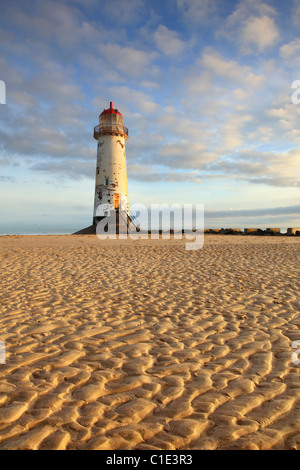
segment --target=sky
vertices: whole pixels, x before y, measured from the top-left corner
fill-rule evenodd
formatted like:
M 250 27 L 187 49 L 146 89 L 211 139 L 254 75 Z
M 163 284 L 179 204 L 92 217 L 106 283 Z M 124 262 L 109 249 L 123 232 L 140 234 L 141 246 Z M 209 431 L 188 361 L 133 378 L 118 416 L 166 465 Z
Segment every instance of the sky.
M 19 233 L 35 231 L 75 231 L 92 224 L 97 144 L 93 137 L 93 129 L 98 123 L 99 115 L 111 102 L 124 115 L 124 123 L 129 129 L 126 151 L 129 197 L 129 204 L 205 204 L 205 228 L 300 227 L 300 100 L 295 100 L 300 78 L 300 0 L 150 0 L 9 0 L 0 0 L 0 78 L 6 86 L 5 103 L 0 104 L 0 233 Z

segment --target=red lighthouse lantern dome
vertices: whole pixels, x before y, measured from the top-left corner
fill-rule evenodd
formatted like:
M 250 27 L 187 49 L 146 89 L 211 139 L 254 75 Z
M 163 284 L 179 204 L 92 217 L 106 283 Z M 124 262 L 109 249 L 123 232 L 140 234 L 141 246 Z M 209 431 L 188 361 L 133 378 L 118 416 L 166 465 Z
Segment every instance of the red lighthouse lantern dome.
M 118 110 L 113 108 L 113 102 L 110 102 L 110 107 L 102 112 L 99 117 L 99 126 L 94 127 L 94 137 L 97 141 L 100 135 L 120 135 L 124 136 L 125 140 L 128 138 L 128 130 L 123 124 L 123 116 Z
M 113 108 L 113 102 L 110 102 L 110 106 L 109 108 L 105 110 L 104 108 L 103 112 L 100 115 L 100 117 L 104 115 L 109 114 L 107 115 L 116 114 L 122 116 L 122 115 L 118 110 Z

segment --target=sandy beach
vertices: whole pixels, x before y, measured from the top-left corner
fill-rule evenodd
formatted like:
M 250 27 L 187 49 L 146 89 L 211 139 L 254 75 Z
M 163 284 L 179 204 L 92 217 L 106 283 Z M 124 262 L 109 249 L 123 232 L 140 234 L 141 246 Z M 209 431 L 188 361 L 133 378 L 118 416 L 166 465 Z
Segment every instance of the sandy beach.
M 300 366 L 292 362 L 292 343 L 300 339 L 300 313 L 299 238 L 206 235 L 203 250 L 187 251 L 183 240 L 99 240 L 94 236 L 0 236 L 0 268 L 1 278 L 0 301 L 0 339 L 6 346 L 6 363 L 0 366 L 0 449 L 104 449 L 108 450 L 207 449 L 300 449 Z

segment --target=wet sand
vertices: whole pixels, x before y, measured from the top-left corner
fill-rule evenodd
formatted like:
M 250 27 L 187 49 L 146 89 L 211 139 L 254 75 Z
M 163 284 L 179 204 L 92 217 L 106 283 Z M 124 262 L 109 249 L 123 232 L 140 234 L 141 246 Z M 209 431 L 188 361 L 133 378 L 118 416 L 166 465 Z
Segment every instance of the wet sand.
M 300 366 L 292 363 L 292 343 L 300 339 L 300 313 L 299 238 L 207 235 L 203 250 L 187 251 L 183 240 L 100 241 L 96 236 L 0 236 L 0 339 L 6 345 L 6 364 L 0 365 L 0 449 L 153 449 L 300 449 Z

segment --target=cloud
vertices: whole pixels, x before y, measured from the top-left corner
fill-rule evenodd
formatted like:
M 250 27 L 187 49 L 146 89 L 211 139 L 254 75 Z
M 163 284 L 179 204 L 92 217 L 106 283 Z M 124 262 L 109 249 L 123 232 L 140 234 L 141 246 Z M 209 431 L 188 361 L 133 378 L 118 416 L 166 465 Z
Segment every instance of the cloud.
M 6 182 L 11 183 L 12 183 L 16 182 L 16 179 L 10 176 L 8 176 L 0 175 L 0 181 L 4 183 Z
M 47 66 L 45 62 L 44 70 L 32 77 L 25 85 L 27 91 L 38 98 L 41 103 L 41 100 L 51 102 L 51 104 L 58 104 L 75 101 L 83 101 L 84 96 L 79 85 L 72 83 L 72 78 L 68 76 L 67 71 L 61 71 L 61 73 L 57 70 L 51 70 L 50 66 L 47 71 Z
M 295 38 L 294 40 L 280 47 L 280 56 L 285 59 L 288 60 L 299 60 L 300 50 L 300 38 Z
M 89 160 L 95 157 L 92 147 L 92 125 L 89 132 L 86 132 L 79 119 L 72 124 L 66 116 L 57 114 L 57 118 L 55 123 L 55 113 L 50 112 L 46 115 L 40 114 L 39 110 L 37 110 L 29 117 L 20 117 L 18 120 L 18 125 L 15 125 L 15 118 L 11 116 L 10 119 L 13 123 L 12 127 L 0 128 L 1 152 L 4 160 L 27 156 L 37 159 L 42 159 L 45 157 L 64 159 L 69 157 Z
M 53 0 L 40 0 L 36 1 L 24 0 L 21 5 L 17 0 L 12 0 L 1 7 L 1 14 L 5 27 L 5 34 L 0 31 L 1 46 L 7 51 L 11 51 L 12 57 L 19 57 L 24 65 L 24 57 L 28 56 L 37 69 L 46 57 L 57 63 L 61 62 L 66 67 L 76 65 L 83 54 L 90 53 L 95 61 L 97 57 L 97 46 L 116 41 L 115 29 L 111 27 L 104 27 L 103 22 L 97 19 L 91 5 L 86 5 L 86 2 L 75 1 L 61 2 Z M 134 5 L 142 2 L 140 0 L 118 2 L 117 14 L 123 7 L 133 19 Z M 116 7 L 116 1 L 111 0 L 110 2 L 105 2 L 101 10 L 103 17 L 105 10 Z M 90 22 L 84 10 L 91 7 L 91 12 L 95 20 Z M 116 39 L 124 42 L 125 38 L 120 28 Z M 95 5 L 94 9 L 100 7 Z
M 298 0 L 294 0 L 293 2 L 293 6 L 291 12 L 291 16 L 293 24 L 295 24 L 297 27 L 300 23 L 300 5 Z
M 80 180 L 84 178 L 88 178 L 90 179 L 95 177 L 95 166 L 94 162 L 82 161 L 67 159 L 69 160 L 57 161 L 44 161 L 36 163 L 31 166 L 31 170 L 41 172 L 59 177 L 63 179 L 67 179 Z
M 258 127 L 253 131 L 248 133 L 248 136 L 251 141 L 261 142 L 261 143 L 274 141 L 276 137 L 276 132 L 275 128 L 266 126 L 262 125 Z
M 153 60 L 158 56 L 154 51 L 147 52 L 133 47 L 124 47 L 117 44 L 109 43 L 107 44 L 101 44 L 98 48 L 99 52 L 105 59 L 109 66 L 119 71 L 127 77 L 132 77 L 137 79 L 142 77 L 146 78 L 149 74 Z
M 233 210 L 211 211 L 205 211 L 205 218 L 215 219 L 216 217 L 221 218 L 227 218 L 231 219 L 237 217 L 261 217 L 270 216 L 293 215 L 299 215 L 300 211 L 300 205 L 296 205 L 294 206 L 288 206 L 268 208 L 254 209 L 243 209 Z
M 152 155 L 149 162 L 169 168 L 174 169 L 194 169 L 195 171 L 202 167 L 209 162 L 216 160 L 217 156 L 214 152 L 209 152 L 206 146 L 200 143 L 187 141 L 182 141 L 180 142 L 170 142 L 160 145 L 156 153 Z
M 155 166 L 141 165 L 135 163 L 128 165 L 128 175 L 130 180 L 149 183 L 154 182 L 191 182 L 198 183 L 202 181 L 202 178 L 198 170 L 190 171 L 186 171 L 178 173 L 177 171 L 163 170 Z
M 207 48 L 203 53 L 202 56 L 198 62 L 202 67 L 202 68 L 211 72 L 217 77 L 220 77 L 226 79 L 227 83 L 234 84 L 252 89 L 262 87 L 265 83 L 265 78 L 262 74 L 258 74 L 254 72 L 252 67 L 245 65 L 240 65 L 237 61 L 225 59 L 225 58 L 215 51 Z
M 209 172 L 220 172 L 228 177 L 256 184 L 265 184 L 270 186 L 283 187 L 300 187 L 300 147 L 286 152 L 279 153 L 267 151 L 263 152 L 253 149 L 243 149 L 207 165 L 205 169 Z
M 140 22 L 145 15 L 147 10 L 144 0 L 110 0 L 108 1 L 101 2 L 101 7 L 96 1 L 96 9 L 100 6 L 103 16 L 105 16 L 106 20 L 112 23 L 119 25 L 132 25 Z
M 142 80 L 141 82 L 141 86 L 144 88 L 151 89 L 155 89 L 159 88 L 159 84 L 157 82 L 146 80 Z
M 228 16 L 224 25 L 217 34 L 225 36 L 228 40 L 233 41 L 238 44 L 239 49 L 242 54 L 263 53 L 274 47 L 278 42 L 280 38 L 279 30 L 273 17 L 278 13 L 275 8 L 259 0 L 245 0 L 240 2 L 232 14 Z
M 274 103 L 274 107 L 265 109 L 265 114 L 269 119 L 270 124 L 280 132 L 281 140 L 289 142 L 299 142 L 300 136 L 299 122 L 300 116 L 300 106 L 291 103 L 291 96 L 285 96 L 285 102 L 281 103 L 280 101 Z
M 154 34 L 154 40 L 159 50 L 164 54 L 168 56 L 176 56 L 182 54 L 186 46 L 185 42 L 179 38 L 178 33 L 169 29 L 163 25 L 159 25 L 157 29 Z
M 177 0 L 177 6 L 185 22 L 189 25 L 194 25 L 205 24 L 213 22 L 218 15 L 222 2 L 221 0 L 213 0 L 215 1 L 207 0 Z
M 244 116 L 236 115 L 232 115 L 227 119 L 225 124 L 221 126 L 219 131 L 221 140 L 220 144 L 222 153 L 226 152 L 231 151 L 242 146 L 245 142 L 247 140 L 247 136 L 243 135 L 242 128 L 249 122 L 253 120 L 253 117 L 250 115 L 242 115 Z
M 152 155 L 150 159 L 141 160 L 140 164 L 130 162 L 128 166 L 128 176 L 133 180 L 149 182 L 169 182 L 174 181 L 202 183 L 208 180 L 223 179 L 228 179 L 256 184 L 285 188 L 300 188 L 300 148 L 280 153 L 266 151 L 262 152 L 255 149 L 243 149 L 221 158 L 212 153 L 206 153 L 205 149 L 197 148 L 187 145 L 174 149 L 175 146 L 169 144 L 159 149 L 157 154 Z M 181 172 L 175 171 L 181 168 Z
M 12 0 L 9 5 L 5 5 L 2 11 L 2 14 L 8 26 L 13 25 L 18 31 L 18 33 L 29 34 L 31 39 L 35 38 L 41 41 L 57 41 L 64 47 L 72 45 L 78 41 L 78 34 L 81 36 L 80 32 L 81 22 L 81 15 L 77 7 L 66 5 L 61 2 L 42 0 L 35 2 L 26 1 L 26 8 L 19 8 L 19 2 Z M 73 34 L 75 30 L 77 34 Z
M 207 48 L 198 59 L 195 67 L 190 70 L 184 82 L 186 87 L 185 100 L 185 116 L 190 116 L 189 125 L 185 126 L 184 132 L 191 136 L 189 128 L 198 131 L 198 135 L 201 135 L 201 142 L 205 141 L 210 151 L 223 155 L 235 150 L 248 142 L 252 133 L 259 128 L 272 126 L 265 123 L 264 104 L 267 80 L 265 75 L 254 68 L 223 56 L 213 49 Z M 263 96 L 263 101 L 257 98 Z M 192 138 L 198 138 L 197 133 Z
M 277 11 L 274 7 L 267 3 L 260 0 L 242 0 L 239 2 L 233 2 L 234 9 L 232 13 L 227 17 L 226 22 L 226 26 L 234 27 L 240 22 L 246 21 L 248 17 L 255 16 L 259 17 L 266 16 L 272 17 L 277 15 Z
M 0 158 L 0 166 L 7 167 L 15 167 L 19 166 L 19 163 L 17 162 L 12 158 Z M 3 147 L 1 142 L 1 149 L 1 151 Z M 1 131 L 0 133 L 0 138 L 1 136 Z
M 245 22 L 243 27 L 240 32 L 240 36 L 242 40 L 243 45 L 243 49 L 250 52 L 257 51 L 261 53 L 274 46 L 278 41 L 280 36 L 277 28 L 275 24 L 274 19 L 267 16 L 260 17 L 256 17 L 252 16 Z
M 127 116 L 131 113 L 154 114 L 152 113 L 158 112 L 159 105 L 153 101 L 151 95 L 142 91 L 137 90 L 133 88 L 126 86 L 110 86 L 109 90 L 112 96 L 119 101 L 127 105 L 122 113 L 123 114 L 125 113 Z

